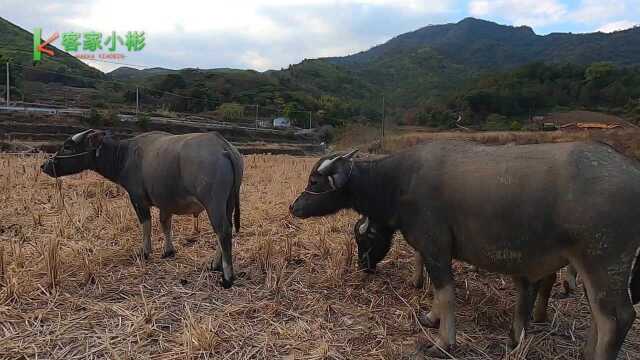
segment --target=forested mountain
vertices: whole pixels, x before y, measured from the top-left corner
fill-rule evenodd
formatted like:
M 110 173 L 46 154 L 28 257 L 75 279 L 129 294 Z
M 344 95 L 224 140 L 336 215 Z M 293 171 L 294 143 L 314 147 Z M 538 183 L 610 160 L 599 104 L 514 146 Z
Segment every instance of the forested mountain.
M 201 111 L 214 109 L 225 103 L 256 104 L 262 109 L 276 111 L 286 108 L 311 111 L 327 121 L 349 120 L 355 116 L 376 120 L 381 116 L 381 98 L 385 97 L 388 115 L 395 120 L 446 126 L 457 113 L 465 111 L 465 122 L 483 122 L 491 113 L 515 118 L 559 106 L 601 107 L 624 111 L 630 110 L 629 101 L 638 95 L 635 90 L 636 65 L 640 65 L 640 27 L 608 34 L 602 33 L 579 34 L 556 33 L 540 36 L 527 26 L 513 27 L 468 17 L 457 23 L 427 26 L 395 37 L 366 51 L 347 56 L 306 60 L 283 69 L 264 72 L 228 69 L 189 69 L 176 70 L 157 68 L 139 70 L 124 66 L 106 75 L 108 79 L 125 85 L 108 87 L 107 101 L 129 103 L 135 100 L 134 88 L 139 85 L 146 88 L 142 95 L 146 103 L 162 104 L 176 111 Z M 0 18 L 0 52 L 13 57 L 20 63 L 28 62 L 30 53 L 11 53 L 11 47 L 28 48 L 32 35 Z M 76 73 L 98 78 L 103 75 L 58 49 L 59 58 L 48 59 L 41 65 L 68 73 Z M 595 81 L 588 72 L 590 66 L 592 71 L 602 70 L 608 74 Z M 50 81 L 53 77 L 35 80 Z

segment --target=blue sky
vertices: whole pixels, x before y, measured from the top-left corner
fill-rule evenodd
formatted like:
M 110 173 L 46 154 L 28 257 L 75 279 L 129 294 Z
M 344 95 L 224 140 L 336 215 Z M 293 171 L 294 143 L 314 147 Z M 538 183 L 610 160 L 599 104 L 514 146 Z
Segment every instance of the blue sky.
M 88 0 L 0 0 L 0 15 L 30 31 L 35 27 L 43 27 L 45 39 L 51 32 L 88 31 L 110 32 L 145 31 L 147 46 L 138 53 L 121 52 L 127 56 L 122 62 L 153 67 L 157 66 L 172 68 L 194 67 L 205 68 L 228 67 L 260 70 L 279 69 L 307 58 L 344 55 L 367 49 L 396 35 L 431 24 L 456 22 L 466 17 L 471 16 L 510 25 L 530 25 L 536 33 L 613 31 L 630 27 L 640 22 L 640 0 L 603 1 L 599 0 L 449 0 L 430 1 L 410 0 L 187 0 L 174 1 Z M 119 65 L 93 62 L 92 65 L 107 72 Z

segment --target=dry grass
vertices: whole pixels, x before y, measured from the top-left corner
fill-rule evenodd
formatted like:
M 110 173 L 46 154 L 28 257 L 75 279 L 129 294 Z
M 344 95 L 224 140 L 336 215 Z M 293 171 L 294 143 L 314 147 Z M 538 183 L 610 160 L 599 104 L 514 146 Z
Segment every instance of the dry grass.
M 318 359 L 410 358 L 416 341 L 427 339 L 436 332 L 418 327 L 414 312 L 430 305 L 431 293 L 411 288 L 412 252 L 400 238 L 376 275 L 365 275 L 356 270 L 351 229 L 357 215 L 347 211 L 332 217 L 301 221 L 288 216 L 287 207 L 302 189 L 314 160 L 284 156 L 248 156 L 242 195 L 242 232 L 234 237 L 234 263 L 238 278 L 234 288 L 225 291 L 218 284 L 221 276 L 206 269 L 215 247 L 214 234 L 201 216 L 201 234 L 191 235 L 192 220 L 190 216 L 174 218 L 174 231 L 177 254 L 176 260 L 160 260 L 162 237 L 154 211 L 153 257 L 145 263 L 131 256 L 140 245 L 141 231 L 124 191 L 91 172 L 68 178 L 61 185 L 64 202 L 58 197 L 55 180 L 37 174 L 41 158 L 0 156 L 0 254 L 0 322 L 0 358 L 113 359 L 173 359 L 196 358 L 227 359 L 263 358 Z M 582 291 L 572 298 L 551 300 L 550 323 L 533 325 L 519 348 L 508 355 L 505 350 L 514 297 L 510 281 L 499 276 L 469 272 L 466 265 L 456 264 L 458 344 L 451 354 L 460 359 L 576 359 L 591 317 Z M 621 359 L 637 359 L 640 351 L 639 323 L 635 325 L 626 341 Z

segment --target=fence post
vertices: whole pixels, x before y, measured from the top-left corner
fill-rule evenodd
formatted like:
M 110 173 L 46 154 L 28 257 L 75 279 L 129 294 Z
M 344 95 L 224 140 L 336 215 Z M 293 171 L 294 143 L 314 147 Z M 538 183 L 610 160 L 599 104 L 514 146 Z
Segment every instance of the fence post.
M 10 101 L 10 76 L 9 61 L 7 61 L 6 64 L 6 104 L 8 108 Z

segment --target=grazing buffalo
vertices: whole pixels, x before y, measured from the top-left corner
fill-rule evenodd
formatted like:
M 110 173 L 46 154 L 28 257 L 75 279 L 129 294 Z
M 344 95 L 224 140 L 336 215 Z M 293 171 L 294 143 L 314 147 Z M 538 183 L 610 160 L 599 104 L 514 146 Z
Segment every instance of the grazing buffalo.
M 374 272 L 378 264 L 387 254 L 391 246 L 393 237 L 395 230 L 384 226 L 372 223 L 367 217 L 361 217 L 354 226 L 354 235 L 356 240 L 358 251 L 358 260 L 360 268 L 367 272 Z M 417 288 L 422 288 L 424 283 L 424 265 L 423 260 L 419 252 L 416 252 L 414 258 L 415 266 L 412 284 Z
M 357 243 L 358 251 L 358 261 L 361 269 L 367 272 L 375 272 L 378 263 L 386 256 L 391 247 L 394 231 L 390 228 L 373 223 L 366 217 L 361 217 L 354 226 L 354 235 Z M 549 298 L 554 284 L 556 280 L 556 274 L 555 272 L 540 280 L 537 284 L 533 284 L 533 289 L 538 291 L 536 298 L 535 307 L 533 311 L 533 320 L 536 322 L 545 322 L 548 318 L 547 310 Z M 417 251 L 414 258 L 415 265 L 412 280 L 412 284 L 417 288 L 422 288 L 424 283 L 424 263 L 422 257 Z M 576 290 L 576 275 L 575 270 L 570 264 L 567 268 L 566 278 L 563 283 L 564 292 L 562 295 L 566 297 Z M 477 267 L 472 267 L 472 271 L 477 271 Z
M 88 130 L 73 136 L 66 140 L 59 151 L 42 165 L 42 170 L 50 176 L 57 177 L 78 173 L 84 170 L 93 170 L 110 180 L 124 187 L 128 193 L 143 230 L 143 244 L 141 255 L 146 259 L 151 253 L 151 218 L 150 207 L 154 206 L 160 209 L 160 221 L 165 237 L 163 258 L 174 256 L 175 252 L 171 238 L 171 220 L 173 214 L 199 214 L 203 209 L 207 212 L 210 222 L 218 236 L 219 244 L 217 252 L 212 262 L 212 268 L 223 271 L 222 287 L 228 288 L 233 285 L 232 244 L 232 218 L 237 232 L 240 225 L 240 211 L 239 194 L 243 171 L 243 160 L 238 151 L 218 133 L 204 133 L 177 135 L 161 132 L 146 133 L 127 140 L 115 140 L 104 131 Z
M 615 359 L 624 339 L 636 316 L 632 305 L 640 300 L 640 266 L 636 266 L 640 242 L 640 223 L 637 219 L 637 206 L 640 202 L 640 163 L 624 156 L 604 144 L 584 142 L 513 146 L 487 146 L 458 141 L 436 141 L 376 160 L 356 160 L 353 152 L 324 157 L 313 167 L 305 190 L 290 207 L 291 214 L 300 218 L 333 214 L 341 209 L 351 208 L 375 222 L 400 231 L 404 237 L 422 256 L 434 287 L 434 302 L 431 310 L 423 320 L 424 325 L 439 327 L 439 332 L 435 346 L 425 350 L 427 355 L 439 355 L 455 343 L 455 295 L 451 262 L 455 258 L 491 271 L 512 275 L 519 293 L 511 333 L 512 343 L 517 343 L 528 322 L 533 304 L 533 284 L 569 264 L 575 268 L 585 284 L 593 319 L 584 352 L 586 359 Z

